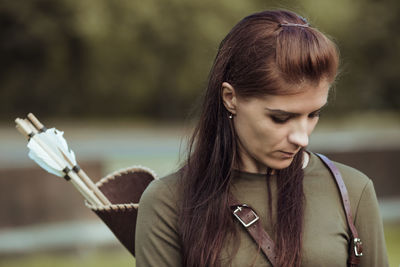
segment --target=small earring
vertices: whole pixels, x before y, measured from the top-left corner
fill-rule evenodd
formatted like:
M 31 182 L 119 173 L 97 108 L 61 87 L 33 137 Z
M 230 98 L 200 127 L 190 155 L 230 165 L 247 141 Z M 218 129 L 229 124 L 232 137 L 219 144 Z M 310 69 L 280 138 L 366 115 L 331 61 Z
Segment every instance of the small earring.
M 231 112 L 228 117 L 230 118 L 228 119 L 232 119 L 233 118 L 233 114 Z

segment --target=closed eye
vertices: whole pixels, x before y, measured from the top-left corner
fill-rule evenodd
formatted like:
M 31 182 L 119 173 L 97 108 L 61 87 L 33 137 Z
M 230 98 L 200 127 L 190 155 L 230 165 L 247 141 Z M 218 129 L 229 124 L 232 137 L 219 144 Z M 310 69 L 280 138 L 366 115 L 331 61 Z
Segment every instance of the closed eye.
M 290 119 L 295 118 L 300 116 L 302 115 L 298 113 L 288 112 L 283 110 L 264 108 L 269 111 L 270 114 L 268 115 L 274 123 L 279 124 L 283 124 L 289 121 Z M 326 102 L 322 107 L 308 114 L 308 118 L 313 119 L 313 118 L 317 118 L 321 116 L 321 112 L 323 108 L 328 104 Z
M 272 121 L 278 124 L 283 124 L 287 122 L 291 117 L 289 116 L 277 116 L 271 115 L 270 118 L 271 116 Z
M 321 115 L 321 109 L 316 111 L 315 111 L 309 114 L 308 117 L 310 118 L 314 118 L 322 116 Z

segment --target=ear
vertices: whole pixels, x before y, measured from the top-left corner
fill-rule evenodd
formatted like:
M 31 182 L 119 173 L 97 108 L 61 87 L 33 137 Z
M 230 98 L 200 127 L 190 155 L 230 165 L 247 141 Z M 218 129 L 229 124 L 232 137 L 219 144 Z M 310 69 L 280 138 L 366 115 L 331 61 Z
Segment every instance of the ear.
M 236 114 L 237 99 L 235 90 L 232 85 L 226 82 L 224 82 L 222 83 L 221 94 L 222 100 L 226 109 L 231 113 L 234 114 Z

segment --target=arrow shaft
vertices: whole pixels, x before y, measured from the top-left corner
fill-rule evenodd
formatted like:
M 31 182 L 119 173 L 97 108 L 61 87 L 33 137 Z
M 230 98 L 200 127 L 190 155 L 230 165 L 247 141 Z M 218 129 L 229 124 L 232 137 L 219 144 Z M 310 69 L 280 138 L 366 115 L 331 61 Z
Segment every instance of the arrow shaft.
M 110 205 L 112 204 L 98 188 L 93 182 L 81 168 L 78 173 L 78 176 L 82 178 L 82 179 L 89 188 L 91 188 L 98 198 L 106 205 Z
M 70 177 L 73 182 L 73 184 L 78 190 L 88 201 L 94 205 L 99 206 L 103 205 L 102 204 L 102 203 L 93 193 L 79 178 L 76 173 L 75 173 L 71 171 L 67 173 L 69 177 Z M 59 158 L 46 143 L 42 141 L 38 135 L 35 135 L 32 137 L 42 148 L 56 163 L 61 171 L 67 167 L 71 170 L 72 166 L 67 166 L 70 164 L 67 164 L 60 159 Z
M 76 173 L 72 171 L 69 171 L 67 175 L 72 179 L 70 180 L 72 183 L 77 189 L 85 198 L 87 201 L 93 205 L 101 207 L 103 204 L 94 194 L 80 179 Z
M 111 203 L 92 181 L 82 169 L 71 171 L 76 164 L 76 163 L 71 160 L 68 155 L 65 154 L 63 149 L 60 149 L 57 143 L 51 142 L 55 148 L 61 152 L 61 156 L 52 149 L 54 149 L 40 138 L 38 132 L 46 131 L 46 127 L 31 113 L 27 115 L 28 119 L 16 119 L 17 129 L 24 135 L 33 139 L 56 164 L 59 170 L 65 170 L 66 167 L 71 170 L 66 174 L 71 178 L 70 181 L 89 203 L 96 206 L 111 205 Z

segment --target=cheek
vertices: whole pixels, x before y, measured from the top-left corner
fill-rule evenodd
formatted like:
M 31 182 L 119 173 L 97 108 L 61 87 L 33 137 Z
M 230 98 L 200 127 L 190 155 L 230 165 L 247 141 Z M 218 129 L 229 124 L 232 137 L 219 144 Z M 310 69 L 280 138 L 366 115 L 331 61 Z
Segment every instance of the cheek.
M 262 132 L 263 134 L 262 124 L 256 119 L 254 117 L 244 116 L 242 114 L 238 114 L 234 119 L 234 126 L 239 139 L 242 144 L 243 145 L 248 148 L 253 147 L 261 138 Z
M 239 138 L 242 144 L 249 148 L 253 150 L 265 149 L 279 142 L 283 139 L 285 135 L 285 131 L 284 127 L 276 127 L 276 125 L 266 117 L 257 119 L 249 117 L 245 118 L 238 116 L 235 122 L 235 128 Z
M 319 117 L 317 117 L 313 119 L 310 123 L 308 129 L 308 135 L 312 135 L 311 134 L 315 128 L 319 120 Z
M 238 115 L 238 116 L 234 118 L 234 124 L 235 130 L 239 138 L 242 143 L 247 142 L 250 140 L 254 139 L 255 134 L 254 127 L 251 122 L 245 117 Z

